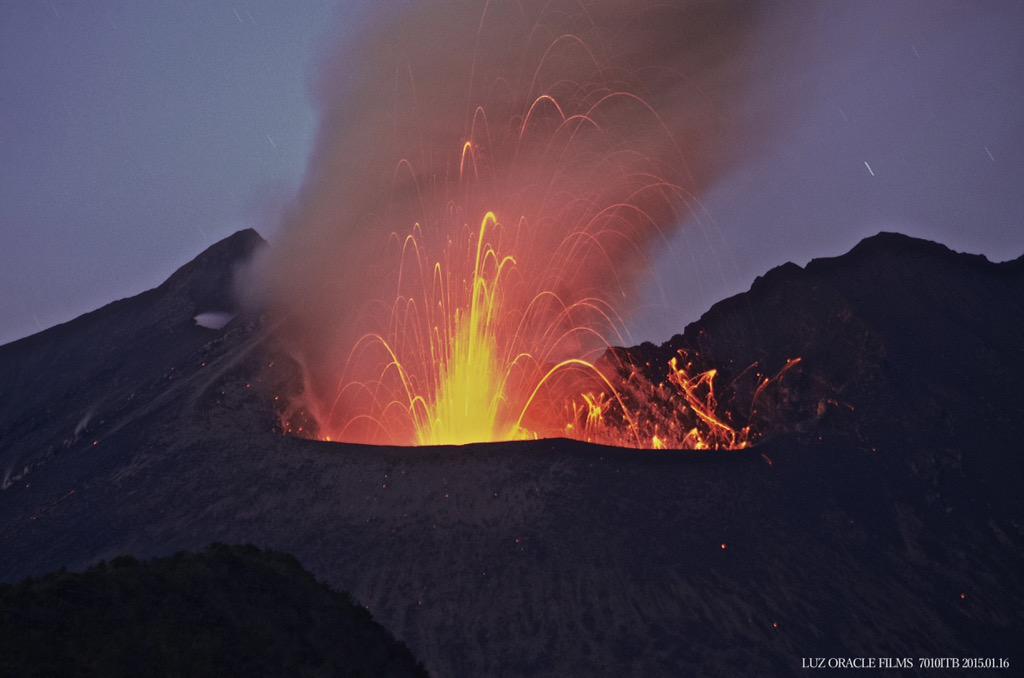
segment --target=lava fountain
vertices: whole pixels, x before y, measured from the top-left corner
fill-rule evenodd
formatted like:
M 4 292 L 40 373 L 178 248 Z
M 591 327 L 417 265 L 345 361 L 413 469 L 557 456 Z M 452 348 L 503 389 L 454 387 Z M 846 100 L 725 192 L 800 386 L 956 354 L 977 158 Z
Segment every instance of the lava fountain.
M 752 432 L 721 410 L 715 391 L 716 371 L 696 368 L 686 355 L 676 356 L 653 378 L 616 348 L 629 342 L 624 322 L 652 250 L 699 212 L 698 193 L 710 179 L 690 169 L 682 146 L 701 148 L 700 132 L 711 134 L 724 115 L 704 100 L 698 68 L 720 77 L 725 56 L 738 41 L 729 4 L 709 9 L 705 2 L 667 10 L 661 4 L 629 11 L 603 3 L 455 3 L 450 13 L 433 8 L 390 15 L 349 55 L 376 64 L 350 77 L 342 95 L 327 98 L 320 144 L 304 188 L 285 220 L 285 241 L 263 273 L 282 342 L 302 369 L 305 385 L 283 416 L 287 429 L 298 411 L 314 424 L 301 433 L 329 440 L 408 445 L 453 444 L 560 436 L 633 447 L 742 448 L 750 443 Z M 669 55 L 670 67 L 652 68 L 650 56 Z

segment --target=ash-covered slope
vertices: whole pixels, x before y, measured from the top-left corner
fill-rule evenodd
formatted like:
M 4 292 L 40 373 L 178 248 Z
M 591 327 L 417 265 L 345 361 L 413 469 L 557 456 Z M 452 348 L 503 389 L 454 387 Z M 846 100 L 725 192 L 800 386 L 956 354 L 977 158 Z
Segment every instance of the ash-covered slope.
M 233 277 L 236 267 L 266 243 L 253 229 L 242 230 L 213 245 L 178 270 L 159 287 L 113 303 L 70 321 L 0 347 L 0 486 L 8 484 L 58 452 L 95 439 L 95 433 L 124 425 L 141 411 L 149 411 L 178 391 L 171 388 L 183 367 L 201 363 L 211 343 L 220 341 L 220 335 L 197 325 L 195 315 L 208 312 L 234 313 Z
M 698 349 L 733 375 L 756 360 L 768 369 L 801 355 L 801 367 L 763 407 L 776 426 L 761 447 L 741 453 L 644 453 L 554 441 L 428 449 L 373 448 L 289 439 L 277 433 L 269 397 L 289 385 L 267 383 L 267 365 L 287 362 L 261 343 L 258 319 L 247 317 L 189 339 L 191 314 L 208 309 L 189 304 L 187 284 L 165 305 L 181 309 L 169 349 L 131 329 L 151 304 L 139 296 L 108 312 L 102 332 L 86 317 L 0 349 L 0 374 L 17 376 L 25 398 L 0 410 L 0 468 L 12 471 L 0 498 L 0 576 L 7 580 L 129 552 L 144 556 L 219 542 L 247 542 L 292 553 L 314 574 L 351 593 L 438 675 L 798 675 L 804 656 L 1005 656 L 1024 641 L 1024 547 L 1018 444 L 1020 395 L 1009 388 L 1021 373 L 1021 263 L 993 264 L 900 236 L 882 235 L 835 259 L 775 269 L 745 294 L 723 302 L 664 347 L 638 346 L 633 355 L 654 365 L 679 348 Z M 107 357 L 76 377 L 77 361 L 118 332 Z M 117 367 L 119 354 L 137 355 L 138 370 Z

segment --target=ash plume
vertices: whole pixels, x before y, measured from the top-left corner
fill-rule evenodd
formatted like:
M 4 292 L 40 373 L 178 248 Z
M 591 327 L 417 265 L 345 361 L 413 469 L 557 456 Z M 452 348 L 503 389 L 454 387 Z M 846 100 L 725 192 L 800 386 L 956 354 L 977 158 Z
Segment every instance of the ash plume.
M 285 213 L 276 240 L 245 276 L 246 293 L 270 314 L 277 337 L 305 370 L 307 398 L 335 407 L 342 368 L 360 334 L 389 320 L 380 303 L 393 283 L 396 258 L 384 254 L 415 224 L 435 244 L 457 236 L 492 209 L 503 221 L 520 221 L 518 264 L 522 278 L 542 280 L 544 288 L 566 297 L 600 299 L 621 316 L 627 314 L 651 251 L 700 210 L 700 196 L 740 159 L 754 154 L 766 135 L 745 125 L 738 116 L 754 54 L 760 8 L 752 2 L 644 2 L 440 0 L 374 10 L 359 33 L 326 59 L 314 87 L 321 125 L 303 185 Z

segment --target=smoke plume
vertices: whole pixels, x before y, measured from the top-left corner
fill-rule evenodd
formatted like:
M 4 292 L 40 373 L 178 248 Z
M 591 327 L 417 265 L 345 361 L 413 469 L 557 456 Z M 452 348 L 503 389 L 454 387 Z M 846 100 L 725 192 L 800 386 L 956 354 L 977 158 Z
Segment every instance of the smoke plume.
M 375 10 L 359 33 L 326 59 L 315 86 L 320 118 L 318 137 L 303 185 L 284 215 L 278 238 L 252 270 L 249 284 L 272 319 L 277 338 L 305 369 L 305 405 L 325 430 L 353 407 L 341 390 L 352 371 L 379 372 L 388 365 L 353 365 L 353 349 L 367 332 L 386 334 L 397 323 L 395 298 L 405 299 L 407 234 L 416 233 L 416 249 L 428 267 L 439 261 L 451 270 L 452 244 L 475 231 L 488 211 L 504 225 L 494 244 L 514 256 L 520 292 L 510 292 L 502 304 L 518 313 L 518 333 L 545 334 L 544 359 L 549 361 L 616 342 L 617 319 L 627 314 L 651 253 L 699 208 L 700 196 L 741 157 L 751 154 L 759 141 L 734 113 L 742 101 L 758 15 L 752 3 L 560 0 L 434 0 Z M 603 331 L 564 331 L 552 345 L 558 322 L 532 320 L 531 298 L 542 289 L 572 308 L 573 300 L 594 300 L 578 307 L 601 311 Z M 410 301 L 401 313 L 423 316 L 429 312 Z M 423 332 L 443 331 L 422 321 Z

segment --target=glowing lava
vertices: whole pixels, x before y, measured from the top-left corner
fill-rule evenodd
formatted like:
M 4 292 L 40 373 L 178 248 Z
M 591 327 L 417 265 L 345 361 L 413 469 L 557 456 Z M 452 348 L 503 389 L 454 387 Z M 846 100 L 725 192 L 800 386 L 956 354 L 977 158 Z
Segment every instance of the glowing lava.
M 424 395 L 409 393 L 409 408 L 414 419 L 417 445 L 453 444 L 521 438 L 527 433 L 516 424 L 509 423 L 507 415 L 507 387 L 508 369 L 499 358 L 497 325 L 501 315 L 501 274 L 516 263 L 510 255 L 499 259 L 493 248 L 486 244 L 487 230 L 496 224 L 496 216 L 489 212 L 482 221 L 477 239 L 468 306 L 454 309 L 452 334 L 435 330 L 430 335 L 430 352 L 437 369 L 432 393 Z
M 567 305 L 551 290 L 537 290 L 517 272 L 516 258 L 497 249 L 503 230 L 495 214 L 489 211 L 466 242 L 446 241 L 444 261 L 425 259 L 419 224 L 403 238 L 397 277 L 398 288 L 385 331 L 364 334 L 351 352 L 345 374 L 373 369 L 373 380 L 349 379 L 339 390 L 335 408 L 349 390 L 362 394 L 363 408 L 354 415 L 339 417 L 334 408 L 318 421 L 322 439 L 425 445 L 460 444 L 558 436 L 631 447 L 705 449 L 742 449 L 750 443 L 749 427 L 735 428 L 720 415 L 714 389 L 716 370 L 697 372 L 677 358 L 670 359 L 665 382 L 654 385 L 624 363 L 606 360 L 602 369 L 590 354 L 610 352 L 594 319 L 614 325 L 610 312 L 596 299 L 581 299 Z M 601 338 L 589 352 L 556 360 L 567 339 L 579 334 Z

